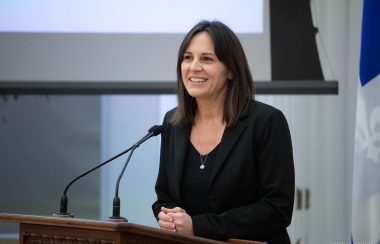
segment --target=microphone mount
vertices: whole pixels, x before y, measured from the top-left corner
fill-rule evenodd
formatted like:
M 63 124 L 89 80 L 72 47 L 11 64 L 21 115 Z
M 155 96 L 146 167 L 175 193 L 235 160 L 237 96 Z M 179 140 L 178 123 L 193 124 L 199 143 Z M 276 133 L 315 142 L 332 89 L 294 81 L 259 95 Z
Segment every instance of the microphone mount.
M 119 185 L 122 177 L 124 173 L 134 151 L 141 144 L 150 138 L 154 136 L 156 136 L 162 132 L 163 127 L 161 126 L 153 126 L 150 130 L 149 128 L 149 133 L 143 138 L 140 141 L 133 145 L 130 153 L 117 180 L 116 186 L 115 189 L 115 195 L 113 201 L 113 215 L 108 218 L 109 221 L 118 222 L 126 222 L 129 221 L 125 218 L 120 216 L 120 206 L 119 189 Z
M 148 134 L 145 136 L 139 141 L 129 148 L 109 159 L 89 170 L 80 175 L 71 181 L 65 188 L 62 196 L 60 202 L 60 212 L 58 213 L 54 213 L 53 216 L 60 217 L 74 217 L 73 213 L 68 213 L 67 210 L 68 203 L 67 192 L 70 186 L 75 182 L 81 178 L 110 162 L 119 157 L 132 150 L 133 150 L 130 155 L 128 159 L 128 162 L 134 150 L 141 144 L 151 137 L 159 134 L 162 132 L 163 126 L 161 125 L 156 125 L 152 127 L 148 130 Z M 123 171 L 124 172 L 125 168 Z

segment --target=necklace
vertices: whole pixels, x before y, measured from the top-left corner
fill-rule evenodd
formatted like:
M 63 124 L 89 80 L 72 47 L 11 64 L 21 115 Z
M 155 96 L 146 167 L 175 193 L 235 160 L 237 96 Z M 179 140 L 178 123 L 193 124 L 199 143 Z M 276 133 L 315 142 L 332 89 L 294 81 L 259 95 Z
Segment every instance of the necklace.
M 205 165 L 208 155 L 210 154 L 206 154 L 204 158 L 204 160 L 201 154 L 199 153 L 201 165 L 200 164 L 200 168 L 202 171 L 205 167 Z
M 212 144 L 215 145 L 218 140 L 220 143 L 221 138 L 220 137 L 219 139 L 221 130 L 223 130 L 225 126 L 226 125 L 222 124 L 223 125 L 216 129 L 216 136 L 213 140 Z M 210 152 L 207 154 L 203 156 L 198 152 L 199 154 L 200 160 L 201 166 L 200 164 L 200 168 L 202 171 L 205 167 L 206 162 L 208 157 L 210 153 Z M 203 144 L 199 137 L 199 133 L 196 133 L 196 135 L 194 135 L 198 145 L 202 145 Z M 199 132 L 199 129 L 198 130 Z

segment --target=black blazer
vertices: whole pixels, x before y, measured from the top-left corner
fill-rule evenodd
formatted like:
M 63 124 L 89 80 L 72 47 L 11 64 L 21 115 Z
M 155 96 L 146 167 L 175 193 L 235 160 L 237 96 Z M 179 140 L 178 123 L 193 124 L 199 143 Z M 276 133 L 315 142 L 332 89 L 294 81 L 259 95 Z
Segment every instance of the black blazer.
M 266 241 L 270 243 L 290 243 L 286 228 L 291 221 L 294 199 L 294 166 L 290 133 L 286 119 L 280 110 L 256 101 L 252 101 L 247 111 L 239 119 L 236 125 L 225 129 L 216 157 L 208 186 L 209 202 L 209 212 L 201 215 L 192 216 L 194 235 L 213 239 L 224 240 L 231 238 L 236 238 Z M 161 138 L 161 147 L 160 166 L 155 189 L 157 194 L 157 200 L 152 206 L 156 219 L 162 205 L 171 208 L 176 206 L 183 207 L 181 196 L 180 187 L 191 128 L 190 124 L 182 126 L 174 126 L 171 121 L 175 108 L 166 114 L 163 124 L 164 128 Z

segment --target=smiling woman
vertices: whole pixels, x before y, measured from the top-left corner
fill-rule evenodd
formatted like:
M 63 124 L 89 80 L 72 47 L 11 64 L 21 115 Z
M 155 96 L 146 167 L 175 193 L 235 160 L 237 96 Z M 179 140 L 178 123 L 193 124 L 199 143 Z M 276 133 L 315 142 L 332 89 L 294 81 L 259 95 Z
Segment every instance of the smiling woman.
M 291 243 L 286 230 L 291 221 L 294 197 L 294 169 L 291 139 L 286 119 L 280 110 L 255 100 L 253 94 L 253 81 L 243 49 L 236 35 L 223 23 L 216 21 L 202 21 L 193 27 L 186 35 L 179 49 L 177 64 L 177 85 L 178 107 L 166 113 L 163 124 L 165 129 L 162 133 L 160 166 L 156 184 L 157 201 L 151 206 L 161 229 L 219 240 L 226 240 L 230 238 L 238 238 L 264 241 L 270 243 Z
M 223 63 L 218 58 L 215 54 L 213 42 L 211 37 L 207 32 L 203 32 L 196 35 L 191 41 L 189 46 L 185 52 L 181 66 L 182 77 L 184 85 L 190 96 L 200 99 L 204 98 L 208 100 L 215 99 L 216 104 L 220 104 L 221 100 L 225 96 L 227 85 L 227 77 L 231 75 Z
M 230 29 L 223 24 L 220 26 L 215 26 L 213 31 L 207 29 L 207 24 L 203 25 L 199 24 L 198 28 L 193 28 L 185 37 L 180 47 L 177 60 L 177 82 L 177 90 L 179 98 L 179 106 L 174 118 L 175 123 L 194 122 L 194 113 L 196 106 L 203 106 L 203 102 L 195 104 L 194 97 L 206 102 L 208 108 L 213 108 L 215 112 L 222 113 L 223 117 L 220 121 L 225 120 L 228 127 L 236 122 L 239 116 L 246 108 L 253 97 L 253 81 L 245 54 L 238 38 Z M 229 89 L 228 93 L 225 91 Z

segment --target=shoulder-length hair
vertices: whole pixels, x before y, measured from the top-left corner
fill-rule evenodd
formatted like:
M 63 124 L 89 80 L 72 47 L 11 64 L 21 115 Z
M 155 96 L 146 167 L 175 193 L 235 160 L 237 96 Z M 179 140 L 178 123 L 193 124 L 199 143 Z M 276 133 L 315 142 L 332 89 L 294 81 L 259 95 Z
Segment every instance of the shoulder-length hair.
M 182 78 L 181 66 L 185 52 L 194 36 L 201 32 L 207 32 L 211 37 L 213 41 L 216 56 L 226 67 L 230 72 L 232 77 L 228 78 L 228 83 L 227 92 L 224 103 L 223 119 L 225 120 L 227 127 L 234 125 L 238 120 L 240 116 L 248 107 L 250 101 L 254 99 L 254 89 L 253 80 L 244 51 L 239 40 L 232 30 L 224 24 L 218 21 L 201 21 L 190 30 L 186 35 L 178 51 L 177 70 L 177 90 L 178 106 L 173 117 L 173 123 L 178 125 L 189 123 L 193 124 L 197 105 L 194 98 L 190 96 L 184 86 Z

